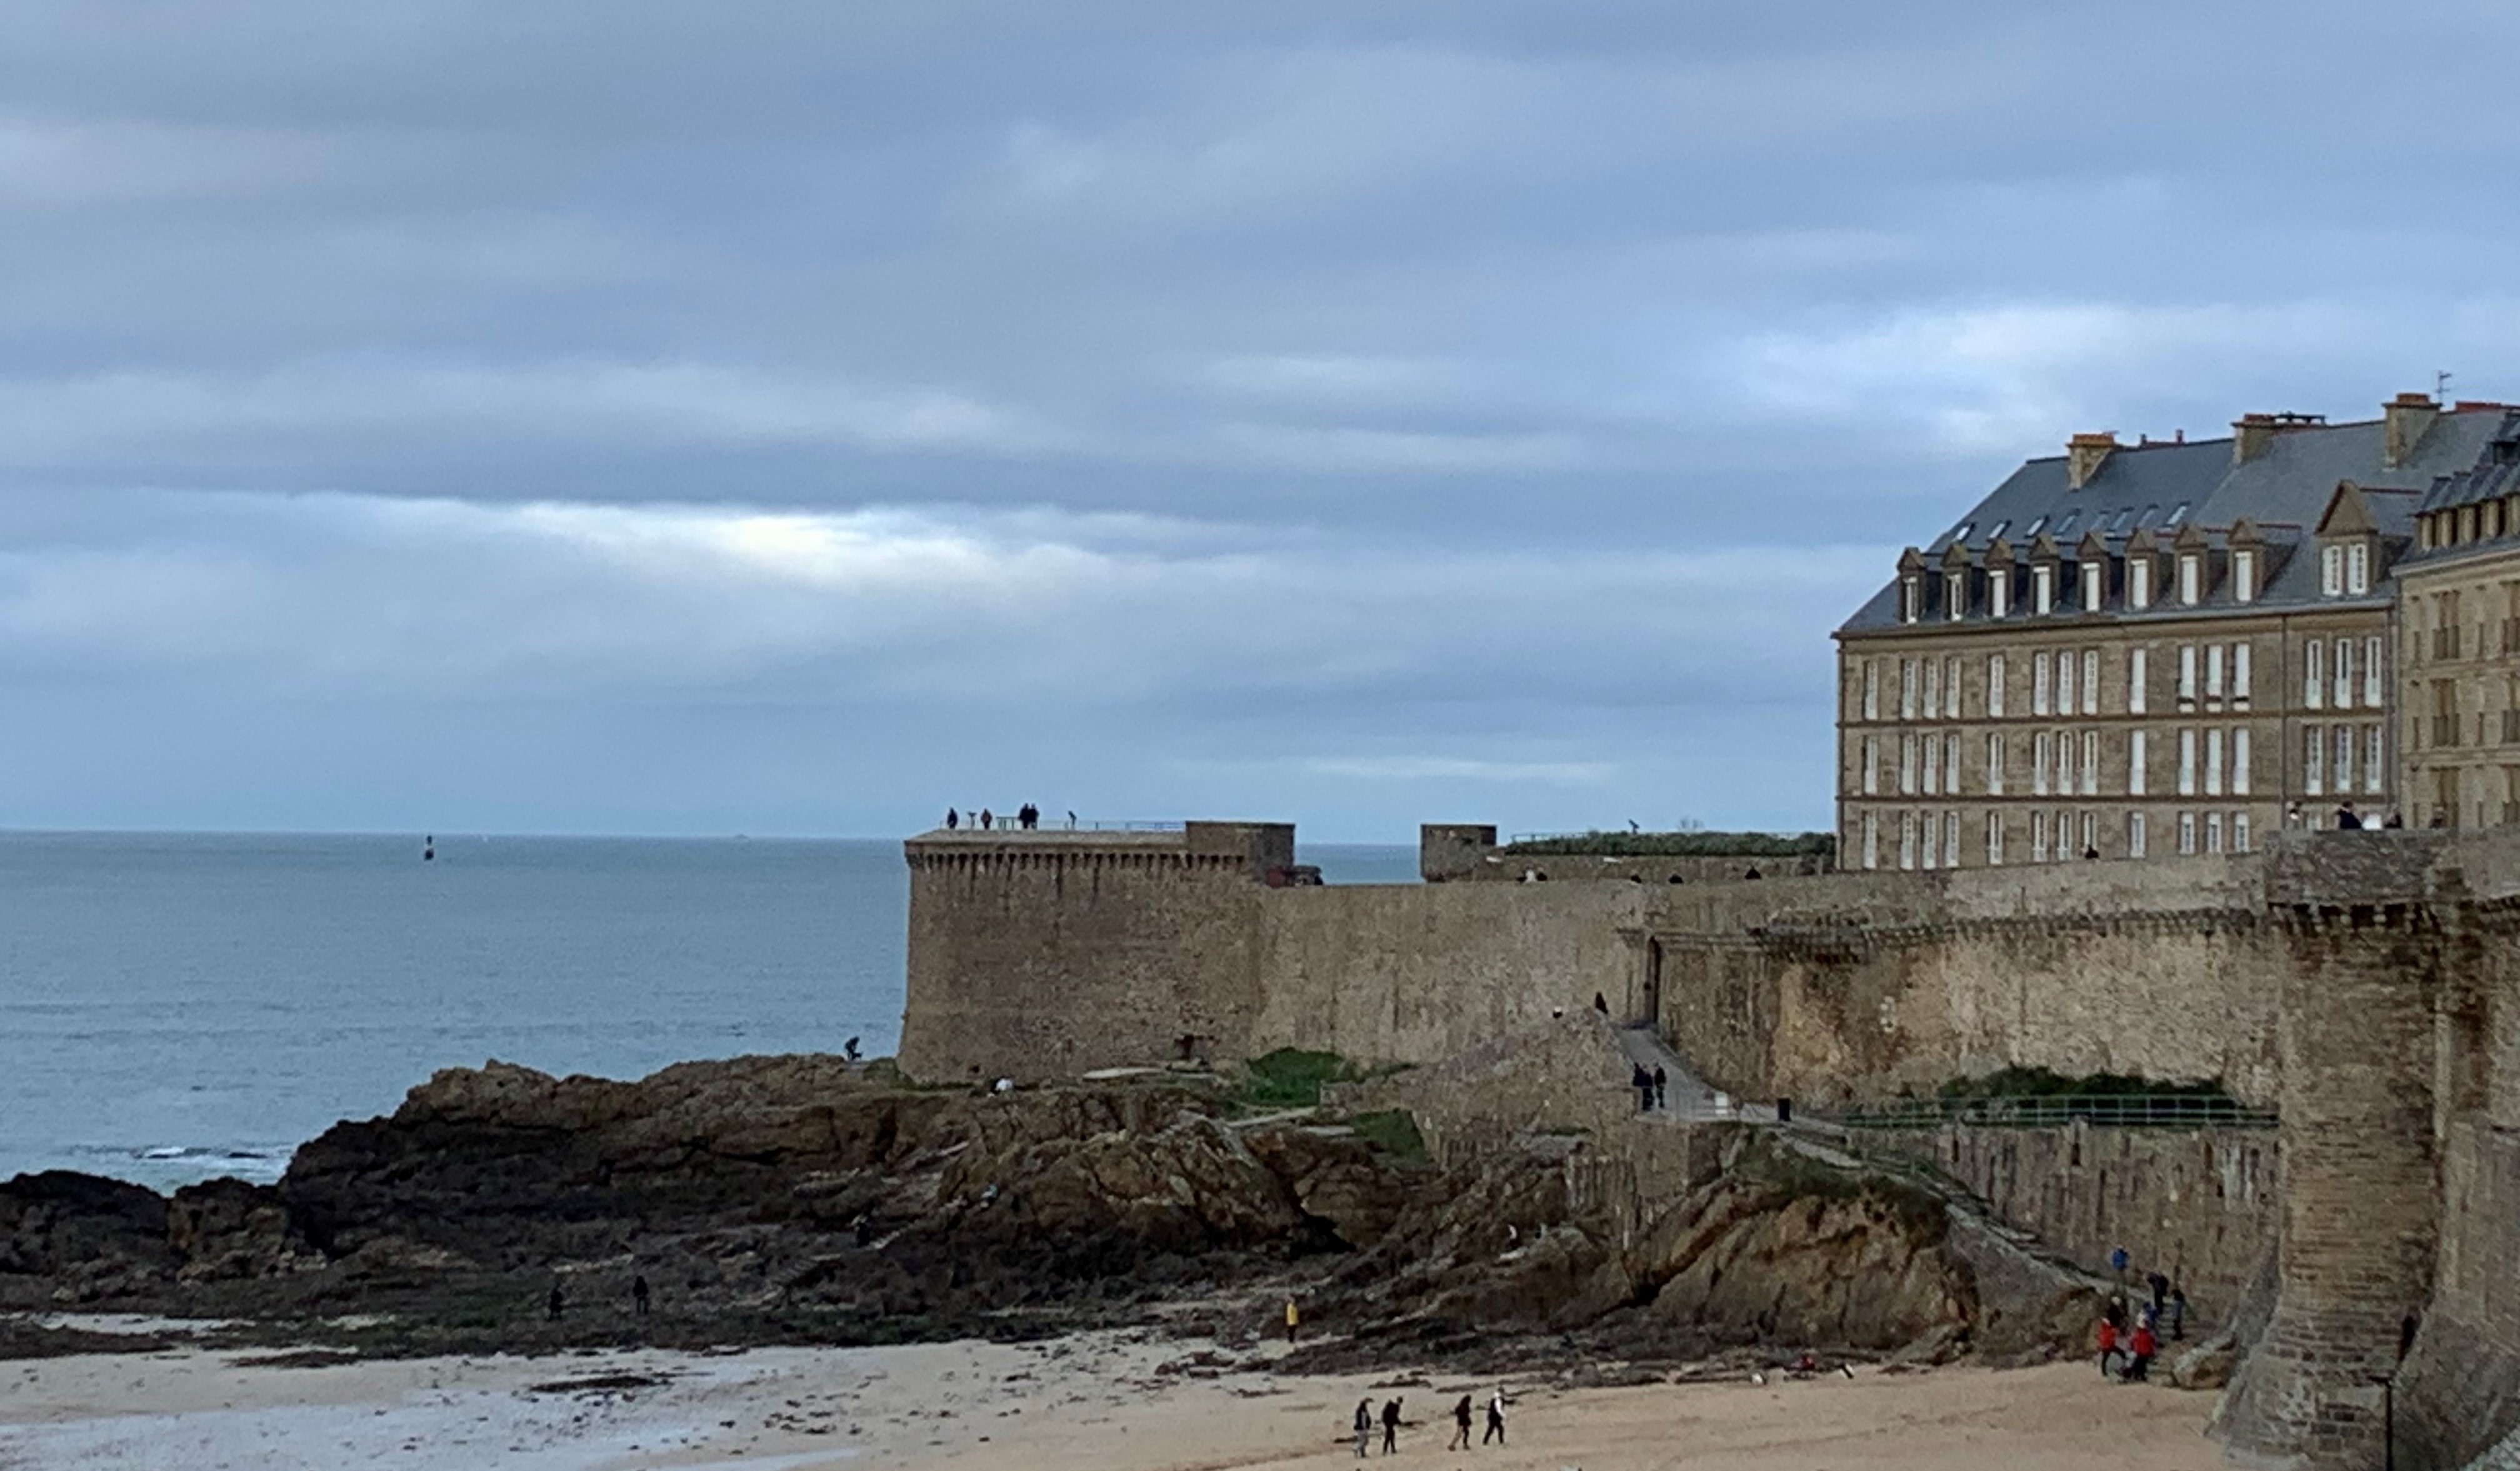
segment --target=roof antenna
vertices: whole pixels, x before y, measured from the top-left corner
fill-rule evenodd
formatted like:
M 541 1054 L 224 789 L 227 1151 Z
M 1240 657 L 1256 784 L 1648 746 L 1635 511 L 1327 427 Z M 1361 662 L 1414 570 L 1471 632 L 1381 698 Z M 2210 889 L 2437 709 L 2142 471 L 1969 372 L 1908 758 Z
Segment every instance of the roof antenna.
M 2435 395 L 2437 402 L 2448 403 L 2448 385 L 2454 376 L 2446 370 L 2436 372 L 2436 386 Z

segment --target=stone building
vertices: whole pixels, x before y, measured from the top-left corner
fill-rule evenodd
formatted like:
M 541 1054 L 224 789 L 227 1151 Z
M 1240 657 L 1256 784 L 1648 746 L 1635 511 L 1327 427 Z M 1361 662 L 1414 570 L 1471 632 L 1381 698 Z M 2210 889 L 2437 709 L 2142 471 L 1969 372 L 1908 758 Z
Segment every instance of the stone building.
M 2398 724 L 2403 774 L 2399 788 L 2408 822 L 2452 827 L 2507 825 L 2520 822 L 2520 413 L 2505 414 L 2482 463 L 2435 481 L 2417 510 L 2414 547 L 2399 567 L 2399 649 L 2404 719 Z
M 2397 773 L 2392 624 L 2397 562 L 2413 547 L 2416 512 L 2440 476 L 2467 476 L 2493 462 L 2510 417 L 2500 405 L 2441 406 L 2422 394 L 2399 394 L 2376 420 L 2338 424 L 2303 415 L 2244 415 L 2228 439 L 2118 442 L 2113 434 L 2076 434 L 2062 456 L 2029 461 L 1930 544 L 1906 550 L 1890 582 L 1839 629 L 1838 824 L 1842 868 L 1928 869 L 2253 850 L 2279 825 L 2331 823 L 2339 806 L 2389 807 Z

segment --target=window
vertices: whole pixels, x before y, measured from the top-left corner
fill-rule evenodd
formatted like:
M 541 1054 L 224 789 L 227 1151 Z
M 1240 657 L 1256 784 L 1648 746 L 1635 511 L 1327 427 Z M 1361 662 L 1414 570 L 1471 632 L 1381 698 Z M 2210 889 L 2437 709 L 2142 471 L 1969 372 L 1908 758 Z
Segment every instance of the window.
M 2244 550 L 2232 553 L 2232 592 L 2234 601 L 2242 604 L 2254 602 L 2256 575 L 2256 553 Z
M 2222 813 L 2208 813 L 2205 822 L 2206 852 L 2220 854 L 2224 849 L 2224 819 Z
M 2192 553 L 2179 557 L 2179 602 L 2184 605 L 2194 605 L 2200 602 L 2202 575 L 2199 557 Z
M 2096 612 L 2101 611 L 2105 575 L 2105 569 L 2099 562 L 2088 561 L 2082 565 L 2081 574 L 2084 611 Z
M 1959 719 L 1963 716 L 1962 703 L 1961 661 L 1959 655 L 1951 655 L 1945 659 L 1945 713 L 1949 718 Z
M 2377 794 L 2383 792 L 2387 768 L 2383 748 L 2383 726 L 2375 723 L 2364 726 L 2363 788 L 2366 793 Z
M 2189 503 L 2182 502 L 2175 506 L 2163 522 L 2164 527 L 2174 527 L 2182 523 L 2189 509 Z
M 2323 777 L 2325 758 L 2322 727 L 2309 726 L 2304 728 L 2303 782 L 2305 793 L 2315 796 L 2324 793 Z
M 1899 792 L 1904 795 L 1915 793 L 1915 776 L 1916 736 L 1912 733 L 1903 733 L 1900 738 L 1901 757 L 1900 762 Z
M 2184 856 L 2196 852 L 2196 832 L 2195 814 L 2191 812 L 2181 812 L 2178 819 L 2179 832 L 2178 851 Z
M 1878 748 L 1876 736 L 1865 736 L 1861 743 L 1859 789 L 1865 795 L 1876 794 L 1878 785 L 1877 777 Z
M 2074 686 L 2074 658 L 2071 650 L 2060 649 L 2053 652 L 2056 714 L 2069 715 L 2073 713 L 2075 704 Z
M 2001 866 L 2003 861 L 2003 830 L 2002 814 L 1998 812 L 1989 812 L 1986 817 L 1986 861 L 1989 866 Z
M 1912 574 L 1901 578 L 1900 608 L 1900 618 L 1903 623 L 1913 623 L 1917 621 L 1920 593 L 1918 578 Z
M 2152 559 L 2148 555 L 2129 558 L 2127 573 L 2127 602 L 2131 608 L 2140 610 L 2148 607 L 2151 601 L 2152 571 Z
M 2196 780 L 2196 731 L 2182 728 L 2178 734 L 2178 759 L 2177 793 L 2183 796 L 2194 794 Z
M 2333 788 L 2340 795 L 2352 789 L 2352 779 L 2355 763 L 2356 741 L 2353 727 L 2339 725 L 2335 728 Z
M 1949 621 L 1959 621 L 1964 617 L 1967 604 L 1968 571 L 1964 568 L 1945 574 L 1944 579 L 1946 616 Z
M 1958 812 L 1948 812 L 1944 819 L 1944 868 L 1957 869 L 1959 865 L 1960 821 Z
M 2004 688 L 2005 660 L 2002 653 L 1989 655 L 1988 672 L 1987 715 L 1991 718 L 2000 718 L 2003 716 L 2005 695 Z
M 2181 645 L 2179 650 L 2178 701 L 2182 709 L 2193 708 L 2197 693 L 2197 646 L 2193 645 Z
M 1901 688 L 1900 714 L 1902 719 L 1911 720 L 1916 718 L 1917 702 L 1917 673 L 1913 659 L 1903 658 L 1900 663 Z
M 2230 849 L 2233 853 L 2245 854 L 2251 851 L 2250 817 L 2245 811 L 2232 813 L 2230 820 Z
M 2323 671 L 2324 643 L 2313 638 L 2304 644 L 2304 693 L 2306 706 L 2313 709 L 2322 708 L 2324 703 L 2325 686 Z
M 2034 678 L 2031 713 L 2035 716 L 2048 715 L 2050 702 L 2049 664 L 2044 652 L 2034 652 L 2032 665 Z
M 1939 717 L 1941 702 L 1941 661 L 1930 657 L 1922 660 L 1922 708 L 1926 719 Z
M 2208 700 L 2220 701 L 2224 694 L 2224 682 L 2226 649 L 2224 645 L 2216 644 L 2205 646 L 2205 694 Z
M 1968 540 L 1973 529 L 1973 523 L 1963 522 L 1953 533 L 1951 540 L 1954 544 L 1965 544 Z
M 2221 794 L 2223 783 L 2224 733 L 2219 727 L 2205 732 L 2205 765 L 2204 791 L 2212 796 Z
M 2362 698 L 2364 706 L 2374 709 L 2382 708 L 2383 702 L 2384 639 L 2375 635 L 2364 639 L 2362 674 Z
M 2251 753 L 2251 733 L 2247 727 L 2238 727 L 2230 732 L 2230 791 L 2235 795 L 2248 795 L 2251 790 L 2250 757 Z
M 2048 862 L 2049 854 L 2048 814 L 2043 810 L 2032 813 L 2032 862 L 2043 863 Z
M 1862 823 L 1863 837 L 1862 856 L 1863 867 L 1868 869 L 1877 869 L 1879 861 L 1879 837 L 1876 814 L 1868 812 L 1864 815 Z
M 1872 659 L 1865 659 L 1862 664 L 1862 717 L 1867 720 L 1875 720 L 1879 718 L 1879 671 Z
M 2333 703 L 2338 710 L 2352 708 L 2355 686 L 2354 671 L 2355 641 L 2351 639 L 2339 639 L 2335 641 L 2332 667 L 2333 691 Z
M 2085 715 L 2097 715 L 2098 708 L 2100 653 L 2098 649 L 2086 649 L 2083 656 L 2081 710 Z
M 2053 610 L 2053 565 L 2034 565 L 2034 614 L 2045 616 Z
M 2033 737 L 2034 755 L 2032 777 L 2032 790 L 2034 794 L 2046 794 L 2048 789 L 2048 783 L 2052 742 L 2052 737 L 2049 732 L 2040 731 Z
M 1994 618 L 2002 618 L 2008 615 L 2009 594 L 2009 574 L 2006 569 L 1991 569 L 1988 575 L 1988 614 Z
M 2054 753 L 2055 757 L 2054 790 L 2059 795 L 2071 793 L 2074 788 L 2073 769 L 2074 751 L 2072 733 L 2060 731 L 2055 734 Z
M 2080 785 L 2083 795 L 2097 794 L 2100 738 L 2097 731 L 2085 731 L 2081 737 L 2081 759 Z
M 2348 594 L 2358 596 L 2367 594 L 2370 589 L 2369 546 L 2365 543 L 2358 542 L 2347 547 L 2345 581 Z
M 2127 782 L 2127 791 L 2133 795 L 2143 795 L 2146 791 L 2146 760 L 2147 733 L 2139 729 L 2129 733 L 2129 761 Z
M 2096 858 L 2096 813 L 2086 811 L 2081 814 L 2079 819 L 2080 838 L 2079 850 L 2084 857 Z
M 2127 851 L 2130 858 L 2142 858 L 2147 856 L 2145 815 L 2138 812 L 2129 814 L 2127 820 Z
M 2244 642 L 2231 646 L 2231 698 L 2235 706 L 2245 708 L 2251 699 L 2251 645 Z
M 2148 656 L 2146 648 L 2137 647 L 2129 652 L 2126 705 L 2129 713 L 2143 714 L 2147 709 Z
M 1941 737 L 1933 734 L 1928 734 L 1923 736 L 1922 783 L 1923 794 L 1936 795 L 1940 793 L 1941 761 L 1940 757 Z
M 1961 737 L 1957 732 L 1945 738 L 1945 790 L 1948 794 L 1957 795 L 1960 792 L 1961 771 Z
M 2002 736 L 1992 733 L 1985 736 L 1984 788 L 1989 795 L 2001 795 L 2003 790 L 2003 766 Z
M 1900 817 L 1899 864 L 1902 870 L 1913 869 L 1916 865 L 1915 838 L 1915 815 L 1912 812 L 1901 812 Z
M 2343 548 L 2336 544 L 2329 544 L 2321 548 L 2321 595 L 2328 597 L 2341 596 L 2344 590 Z
M 1934 813 L 1926 812 L 1919 815 L 1920 836 L 1919 867 L 1930 871 L 1939 867 L 1938 822 Z

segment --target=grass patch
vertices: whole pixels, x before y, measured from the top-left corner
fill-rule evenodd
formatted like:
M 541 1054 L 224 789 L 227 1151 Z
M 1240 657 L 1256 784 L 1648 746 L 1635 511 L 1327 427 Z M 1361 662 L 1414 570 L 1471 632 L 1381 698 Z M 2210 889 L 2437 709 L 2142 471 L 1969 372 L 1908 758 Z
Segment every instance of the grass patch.
M 1319 1106 L 1323 1087 L 1330 1083 L 1352 1081 L 1361 1075 L 1336 1053 L 1284 1048 L 1252 1059 L 1246 1065 L 1246 1076 L 1235 1101 L 1253 1109 L 1271 1109 Z
M 1510 843 L 1500 850 L 1504 854 L 1521 856 L 1687 857 L 1798 858 L 1807 856 L 1831 857 L 1836 845 L 1832 834 L 1820 832 L 1793 834 L 1699 831 L 1641 832 L 1596 831 Z
M 1425 1161 L 1428 1157 L 1425 1143 L 1412 1114 L 1405 1109 L 1392 1109 L 1360 1114 L 1346 1121 L 1357 1133 L 1388 1154 L 1407 1161 Z
M 2167 1083 L 2135 1076 L 2101 1072 L 2080 1076 L 2061 1075 L 2045 1068 L 2009 1067 L 1984 1076 L 1949 1080 L 1937 1091 L 1940 1097 L 1950 1099 L 2068 1096 L 2133 1096 L 2179 1097 L 2229 1100 L 2230 1096 L 2220 1079 L 2189 1083 Z

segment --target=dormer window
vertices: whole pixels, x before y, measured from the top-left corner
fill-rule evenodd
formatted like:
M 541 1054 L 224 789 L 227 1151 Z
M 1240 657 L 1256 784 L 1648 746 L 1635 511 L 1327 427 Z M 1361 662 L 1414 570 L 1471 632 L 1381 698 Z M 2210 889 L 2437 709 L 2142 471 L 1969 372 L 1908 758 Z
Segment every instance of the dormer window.
M 1944 580 L 1947 620 L 1959 621 L 1965 616 L 1967 602 L 1967 575 L 1965 571 L 1946 574 Z
M 2009 571 L 2002 568 L 1993 568 L 1988 573 L 1988 611 L 1991 618 L 2002 618 L 2008 616 L 2009 604 Z
M 1915 623 L 1919 617 L 1920 590 L 1920 578 L 1912 574 L 1901 577 L 1900 621 L 1904 623 Z
M 2345 582 L 2344 563 L 2345 549 L 2340 545 L 2331 543 L 2321 548 L 2321 595 L 2332 598 L 2343 595 Z
M 2257 572 L 2257 553 L 2250 550 L 2239 550 L 2232 553 L 2232 594 L 2235 602 L 2244 604 L 2254 602 Z
M 2345 579 L 2347 594 L 2356 596 L 2364 595 L 2370 591 L 2369 548 L 2366 543 L 2357 542 L 2346 547 L 2346 560 Z
M 2094 561 L 2085 561 L 2081 570 L 2083 611 L 2095 613 L 2100 611 L 2104 593 L 2105 567 Z
M 2131 608 L 2140 610 L 2148 607 L 2152 598 L 2152 578 L 2153 566 L 2151 557 L 2130 557 L 2128 565 L 2127 586 L 2127 601 Z
M 2202 587 L 2202 557 L 2195 554 L 2182 554 L 2178 559 L 2178 599 L 2182 605 L 2194 606 L 2201 601 Z
M 2044 616 L 2052 612 L 2054 600 L 2054 569 L 2051 565 L 2040 564 L 2033 567 L 2034 587 L 2034 614 Z

